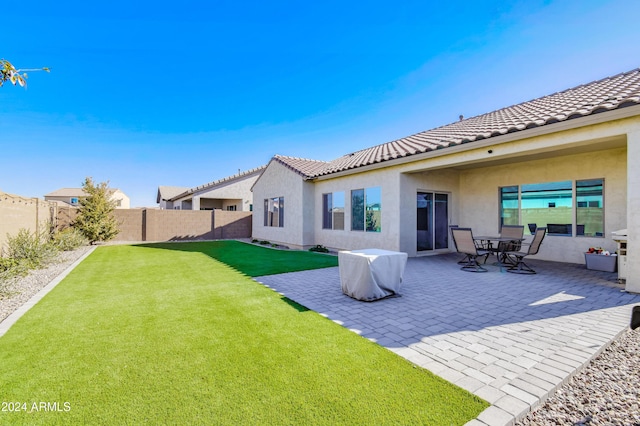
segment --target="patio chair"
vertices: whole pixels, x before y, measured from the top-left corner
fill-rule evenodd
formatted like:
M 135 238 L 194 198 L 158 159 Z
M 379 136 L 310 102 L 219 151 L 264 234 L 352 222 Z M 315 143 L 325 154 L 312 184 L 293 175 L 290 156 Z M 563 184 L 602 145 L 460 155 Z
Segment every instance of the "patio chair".
M 456 263 L 461 264 L 465 264 L 468 262 L 469 256 L 470 255 L 465 254 L 463 258 L 462 258 Z M 453 237 L 453 235 L 451 235 L 454 248 L 456 251 L 457 252 L 458 251 L 457 248 L 455 240 Z M 452 228 L 459 228 L 459 225 L 451 225 L 449 226 L 450 232 Z
M 507 252 L 521 251 L 521 241 L 524 236 L 524 225 L 503 225 L 500 233 L 500 237 L 505 238 L 514 238 L 514 241 L 508 242 L 499 242 L 497 249 L 497 254 L 501 263 L 507 263 L 516 264 L 515 260 L 511 258 L 507 255 Z
M 522 274 L 536 274 L 536 272 L 524 262 L 524 257 L 537 254 L 547 231 L 547 227 L 538 227 L 530 244 L 527 251 L 512 251 L 506 252 L 506 254 L 515 258 L 515 264 L 507 269 L 507 272 Z
M 466 262 L 461 268 L 462 270 L 472 272 L 487 272 L 487 270 L 478 263 L 477 259 L 480 257 L 485 256 L 485 261 L 490 252 L 486 250 L 477 247 L 474 241 L 471 228 L 466 228 L 452 227 L 451 230 L 452 238 L 454 242 L 457 252 L 466 255 Z

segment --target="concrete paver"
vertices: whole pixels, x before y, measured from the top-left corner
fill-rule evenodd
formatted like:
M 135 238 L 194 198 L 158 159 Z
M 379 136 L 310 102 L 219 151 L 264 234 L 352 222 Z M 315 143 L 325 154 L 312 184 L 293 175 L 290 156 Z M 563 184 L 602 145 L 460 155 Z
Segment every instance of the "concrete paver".
M 478 274 L 460 271 L 456 254 L 408 259 L 400 296 L 372 302 L 361 302 L 341 293 L 339 267 L 255 278 L 261 283 L 392 351 L 414 363 L 490 402 L 491 406 L 468 425 L 511 425 L 542 402 L 600 352 L 614 339 L 628 327 L 632 306 L 640 303 L 640 295 L 625 293 L 615 273 L 586 270 L 585 266 L 532 260 L 531 264 L 538 274 L 527 276 L 510 274 L 496 266 L 486 265 L 490 272 Z

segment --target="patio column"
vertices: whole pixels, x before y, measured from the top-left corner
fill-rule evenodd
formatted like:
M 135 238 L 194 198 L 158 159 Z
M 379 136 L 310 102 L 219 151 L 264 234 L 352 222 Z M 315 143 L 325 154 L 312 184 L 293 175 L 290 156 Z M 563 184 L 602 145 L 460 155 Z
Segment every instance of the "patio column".
M 200 210 L 200 197 L 195 197 L 195 195 L 192 199 L 192 210 Z
M 637 163 L 640 158 L 640 129 L 627 134 L 627 218 L 628 240 L 626 290 L 630 292 L 640 293 L 640 169 Z

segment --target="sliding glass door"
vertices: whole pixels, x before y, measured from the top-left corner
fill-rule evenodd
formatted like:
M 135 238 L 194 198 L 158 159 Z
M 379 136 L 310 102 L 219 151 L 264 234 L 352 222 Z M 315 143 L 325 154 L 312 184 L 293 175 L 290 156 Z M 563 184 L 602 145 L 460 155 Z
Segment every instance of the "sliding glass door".
M 417 251 L 429 251 L 448 248 L 449 233 L 448 232 L 448 194 L 444 193 L 428 192 L 417 192 Z

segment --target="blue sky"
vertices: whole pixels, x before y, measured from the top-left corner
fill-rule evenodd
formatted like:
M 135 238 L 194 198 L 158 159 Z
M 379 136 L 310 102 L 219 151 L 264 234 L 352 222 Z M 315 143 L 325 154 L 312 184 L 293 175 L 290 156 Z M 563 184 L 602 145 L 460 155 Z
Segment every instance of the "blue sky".
M 640 49 L 640 2 L 629 0 L 401 2 L 220 1 L 143 2 L 114 0 L 105 2 L 35 0 L 19 7 L 5 6 L 0 15 L 3 38 L 0 56 L 19 68 L 50 67 L 52 73 L 30 72 L 27 90 L 7 84 L 0 89 L 0 191 L 36 198 L 62 187 L 79 187 L 86 176 L 109 183 L 131 196 L 132 206 L 154 206 L 158 185 L 193 187 L 265 164 L 276 154 L 325 160 L 456 121 L 461 114 L 470 117 L 639 67 Z

